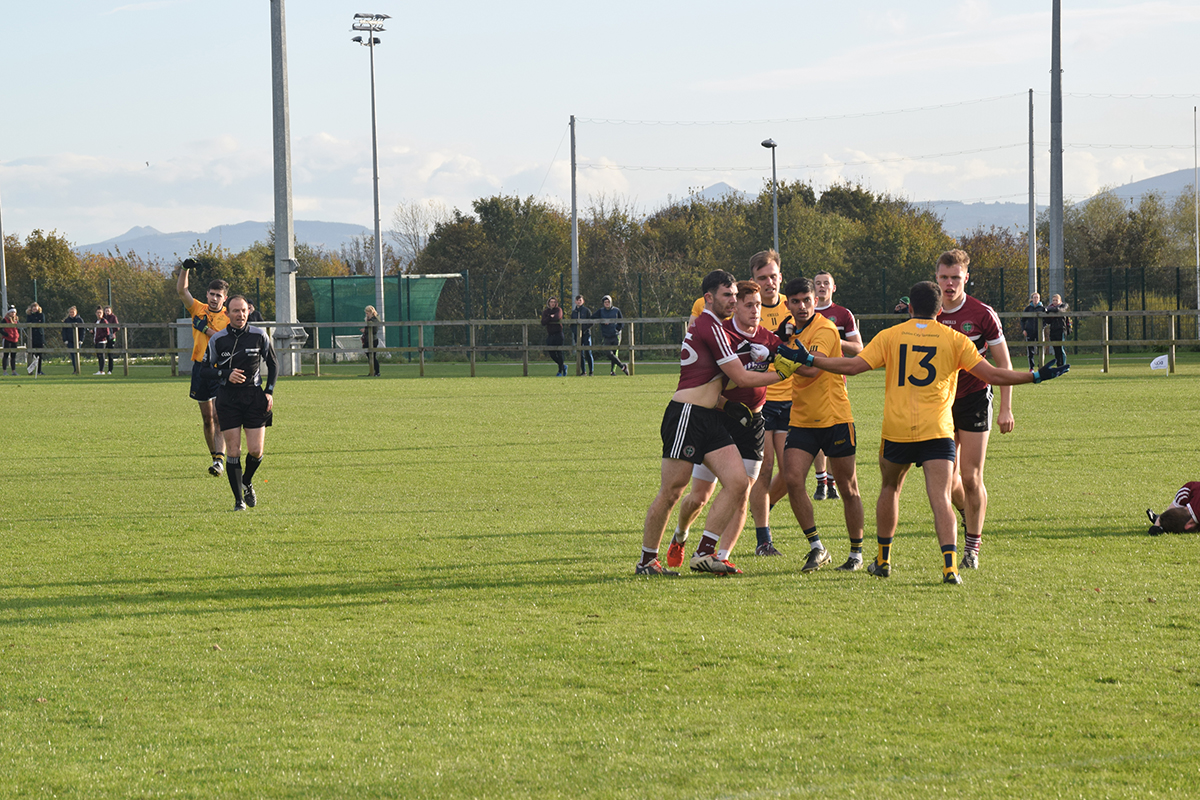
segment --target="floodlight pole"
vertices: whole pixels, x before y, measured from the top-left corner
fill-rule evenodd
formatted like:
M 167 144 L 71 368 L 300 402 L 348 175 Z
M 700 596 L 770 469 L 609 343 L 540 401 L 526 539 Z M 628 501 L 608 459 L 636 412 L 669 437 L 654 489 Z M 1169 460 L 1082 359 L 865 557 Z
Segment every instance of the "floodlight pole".
M 0 209 L 0 314 L 6 313 L 8 307 L 7 284 L 4 250 L 4 237 L 2 219 L 2 209 Z
M 777 254 L 779 252 L 778 198 L 777 191 L 776 154 L 777 143 L 772 139 L 768 139 L 761 142 L 762 146 L 771 150 L 772 166 L 772 197 L 773 219 L 773 247 Z
M 381 14 L 361 14 L 356 14 L 352 30 L 368 33 L 364 43 L 361 36 L 353 40 L 370 48 L 372 140 L 373 166 L 374 234 L 374 264 L 376 291 L 376 309 L 381 321 L 386 320 L 385 314 L 380 207 L 376 93 L 374 54 L 374 45 L 381 42 L 373 34 L 384 31 L 383 21 L 391 17 Z
M 284 0 L 271 0 L 271 20 L 273 108 L 274 194 L 275 228 L 274 234 L 276 320 L 279 324 L 274 329 L 279 373 L 283 376 L 300 374 L 300 355 L 293 346 L 297 320 L 293 210 L 291 186 L 290 131 L 286 52 L 286 32 Z
M 1197 135 L 1197 108 L 1195 105 L 1193 110 L 1194 120 L 1194 148 L 1193 202 L 1195 221 L 1194 237 L 1196 257 L 1196 288 L 1197 310 L 1197 334 L 1200 339 L 1200 205 L 1197 201 L 1200 194 L 1200 160 L 1198 160 Z M 0 259 L 0 266 L 2 266 L 2 259 Z
M 577 173 L 576 150 L 576 123 L 575 116 L 571 115 L 570 120 L 571 154 L 571 261 L 572 295 L 568 302 L 563 305 L 574 309 L 574 298 L 580 294 L 579 275 L 579 252 L 577 202 L 577 188 L 576 177 Z

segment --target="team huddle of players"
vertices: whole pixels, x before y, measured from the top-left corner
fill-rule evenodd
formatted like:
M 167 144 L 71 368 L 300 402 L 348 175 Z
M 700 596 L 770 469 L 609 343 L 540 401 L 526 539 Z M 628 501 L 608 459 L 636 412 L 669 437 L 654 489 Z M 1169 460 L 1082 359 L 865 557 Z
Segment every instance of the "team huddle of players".
M 876 508 L 877 557 L 865 566 L 872 575 L 889 577 L 891 543 L 897 526 L 900 490 L 911 465 L 922 466 L 943 558 L 943 581 L 960 584 L 955 507 L 963 514 L 967 533 L 962 568 L 977 568 L 987 497 L 982 477 L 992 413 L 992 385 L 1002 387 L 998 423 L 1002 434 L 1012 430 L 1011 385 L 1047 381 L 1070 369 L 1052 365 L 1030 372 L 1013 371 L 999 319 L 992 308 L 966 295 L 969 259 L 961 249 L 943 253 L 936 267 L 937 282 L 920 282 L 910 289 L 910 320 L 882 331 L 864 348 L 851 312 L 831 302 L 836 286 L 829 272 L 781 283 L 778 254 L 768 249 L 751 258 L 751 281 L 739 281 L 720 269 L 707 275 L 682 346 L 680 380 L 662 421 L 663 458 L 660 490 L 647 511 L 637 575 L 675 576 L 685 560 L 690 527 L 720 482 L 690 564 L 691 570 L 729 576 L 742 571 L 729 559 L 749 512 L 756 524 L 756 555 L 777 556 L 768 521 L 772 506 L 786 495 L 810 547 L 802 572 L 812 573 L 833 560 L 819 536 L 806 486 L 809 469 L 817 467 L 817 499 L 842 499 L 851 553 L 838 570 L 854 571 L 863 567 L 864 510 L 856 475 L 856 433 L 844 376 L 886 366 L 885 408 L 880 455 L 882 486 Z M 675 505 L 680 513 L 664 566 L 658 559 L 660 543 Z M 999 366 L 983 360 L 988 352 Z

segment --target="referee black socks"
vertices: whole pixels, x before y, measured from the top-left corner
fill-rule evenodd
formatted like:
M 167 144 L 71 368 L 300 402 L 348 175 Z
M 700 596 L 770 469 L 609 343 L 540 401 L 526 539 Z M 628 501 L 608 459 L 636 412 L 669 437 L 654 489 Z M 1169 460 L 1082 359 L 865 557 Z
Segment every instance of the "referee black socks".
M 243 484 L 248 486 L 252 484 L 253 476 L 259 466 L 262 462 L 262 457 L 257 457 L 251 454 L 247 454 L 245 470 L 242 479 Z
M 235 505 L 243 504 L 242 472 L 242 468 L 239 457 L 235 457 L 227 459 L 226 471 L 228 480 L 235 498 Z

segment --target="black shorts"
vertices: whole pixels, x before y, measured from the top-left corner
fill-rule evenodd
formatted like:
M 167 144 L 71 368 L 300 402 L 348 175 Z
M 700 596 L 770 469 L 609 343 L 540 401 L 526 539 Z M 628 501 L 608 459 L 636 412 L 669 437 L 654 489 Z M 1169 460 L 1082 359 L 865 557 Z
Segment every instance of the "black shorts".
M 792 403 L 788 401 L 767 401 L 762 408 L 762 414 L 766 431 L 774 432 L 779 431 L 784 432 L 788 431 Z
M 202 402 L 214 399 L 217 395 L 220 383 L 218 378 L 206 378 L 201 374 L 199 362 L 193 362 L 191 374 L 191 380 L 189 396 L 194 400 Z
M 664 412 L 661 428 L 661 435 L 663 443 L 663 458 L 668 458 L 688 461 L 694 464 L 701 464 L 708 453 L 735 444 L 724 421 L 727 417 L 724 412 L 700 406 L 671 401 Z
M 913 464 L 920 466 L 927 460 L 948 460 L 952 462 L 956 461 L 956 446 L 953 438 L 940 438 L 936 439 L 913 442 L 895 442 L 884 439 L 881 444 L 881 455 L 883 459 L 896 464 Z
M 216 409 L 221 431 L 241 428 L 254 429 L 272 426 L 273 413 L 267 410 L 267 395 L 259 387 L 232 389 L 228 387 L 220 387 L 216 399 Z
M 986 432 L 990 430 L 992 415 L 992 386 L 960 397 L 955 400 L 952 407 L 952 415 L 956 430 L 975 432 Z
M 757 412 L 753 413 L 753 421 L 750 427 L 745 427 L 728 415 L 722 412 L 726 426 L 743 460 L 762 461 L 764 456 L 765 430 L 762 414 Z
M 790 427 L 786 441 L 785 449 L 791 448 L 803 450 L 813 455 L 823 451 L 827 457 L 834 458 L 848 457 L 856 455 L 856 431 L 853 423 L 842 423 L 837 425 L 822 428 Z

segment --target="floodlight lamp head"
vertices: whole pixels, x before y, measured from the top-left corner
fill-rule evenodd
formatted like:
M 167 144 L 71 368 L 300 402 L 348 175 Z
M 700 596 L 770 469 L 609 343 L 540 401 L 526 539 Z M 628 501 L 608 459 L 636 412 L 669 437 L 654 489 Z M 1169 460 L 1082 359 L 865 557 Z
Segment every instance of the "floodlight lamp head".
M 355 36 L 357 37 L 353 37 L 351 41 L 354 42 L 362 44 L 363 42 L 363 37 L 359 36 Z
M 765 148 L 773 149 L 777 146 L 776 142 L 772 139 L 769 138 L 761 142 L 761 146 Z

